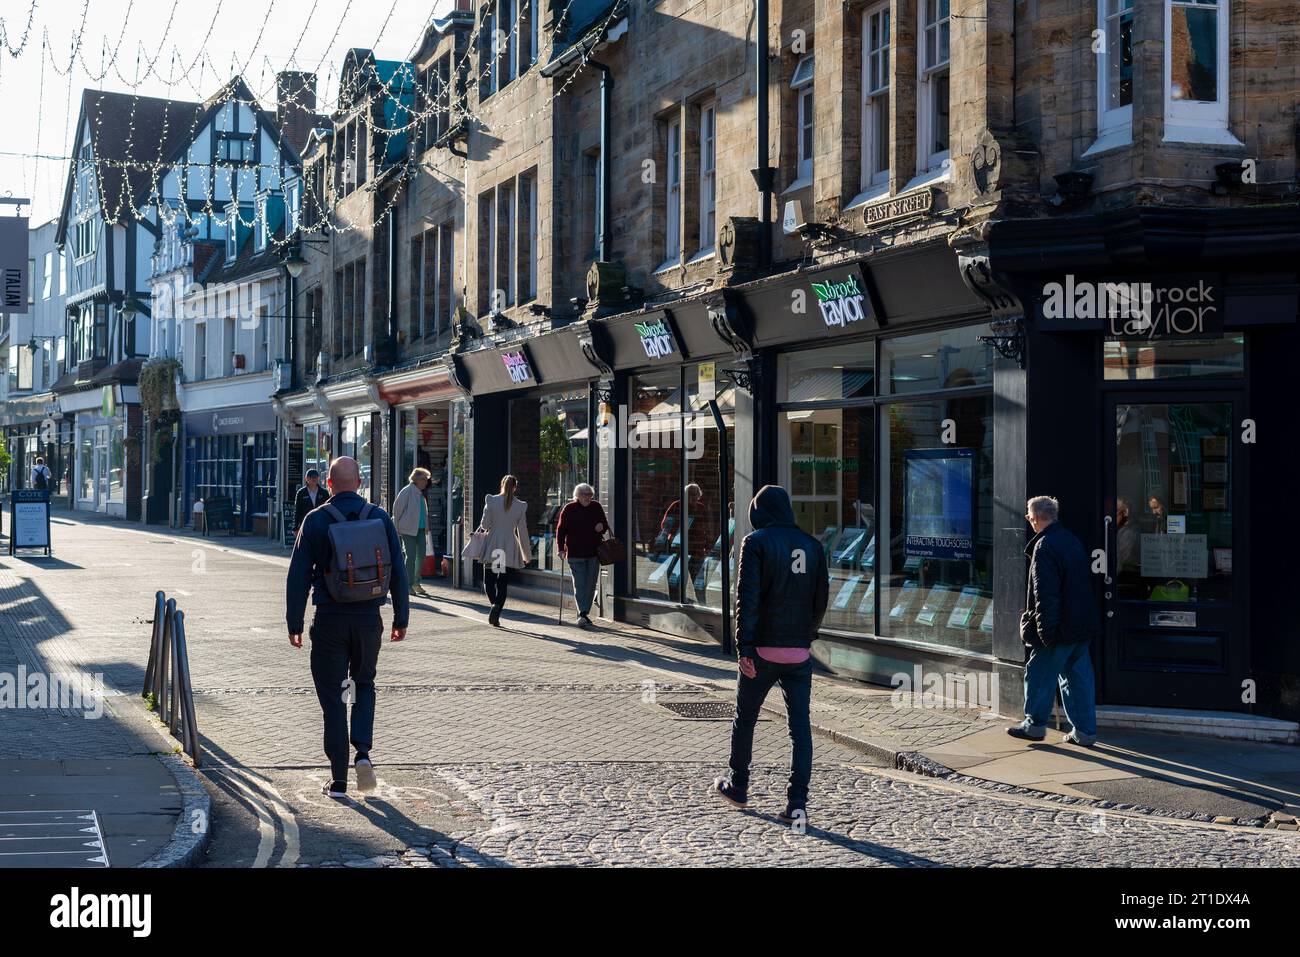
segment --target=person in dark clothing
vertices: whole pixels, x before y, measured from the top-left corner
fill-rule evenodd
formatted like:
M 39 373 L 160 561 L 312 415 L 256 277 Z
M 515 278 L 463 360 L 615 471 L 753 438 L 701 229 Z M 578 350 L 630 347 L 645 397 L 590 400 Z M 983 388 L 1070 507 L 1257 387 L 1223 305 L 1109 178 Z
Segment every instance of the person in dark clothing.
M 303 521 L 310 512 L 329 501 L 330 497 L 329 491 L 320 485 L 320 475 L 317 469 L 313 468 L 304 473 L 305 485 L 298 490 L 295 501 L 295 531 L 302 528 Z
M 575 602 L 578 613 L 577 623 L 580 628 L 587 629 L 592 625 L 589 615 L 600 573 L 599 544 L 609 530 L 608 520 L 601 504 L 596 501 L 593 487 L 585 482 L 575 487 L 573 500 L 565 505 L 559 516 L 556 535 L 558 548 L 567 559 L 572 574 Z
M 817 636 L 828 602 L 828 565 L 823 545 L 798 527 L 787 491 L 780 486 L 768 486 L 759 491 L 749 506 L 749 518 L 754 530 L 742 541 L 736 592 L 736 626 L 739 661 L 736 714 L 732 724 L 730 774 L 715 780 L 713 789 L 733 807 L 747 807 L 753 733 L 763 701 L 773 685 L 779 684 L 783 693 L 793 751 L 786 808 L 779 818 L 787 823 L 806 822 L 806 804 L 812 766 L 810 707 L 812 675 L 811 645 Z
M 1100 635 L 1100 624 L 1087 551 L 1077 537 L 1059 523 L 1059 504 L 1055 498 L 1043 496 L 1029 500 L 1026 517 L 1035 533 L 1025 550 L 1030 559 L 1026 614 L 1022 619 L 1022 637 L 1030 650 L 1024 673 L 1025 720 L 1007 733 L 1022 740 L 1044 741 L 1058 686 L 1071 730 L 1064 742 L 1090 747 L 1096 742 L 1095 682 L 1090 654 L 1091 643 Z
M 374 791 L 377 782 L 370 759 L 375 707 L 375 678 L 384 625 L 379 610 L 388 602 L 386 594 L 366 601 L 340 603 L 333 600 L 324 580 L 332 560 L 329 529 L 334 520 L 327 510 L 315 509 L 299 527 L 286 583 L 289 642 L 295 648 L 302 648 L 305 611 L 309 590 L 315 611 L 311 629 L 311 671 L 324 718 L 324 747 L 331 765 L 332 781 L 323 789 L 331 798 L 346 798 L 349 750 L 348 703 L 352 703 L 350 740 L 356 750 L 355 769 L 360 792 Z M 369 504 L 356 493 L 361 481 L 359 466 L 353 458 L 343 457 L 332 462 L 328 480 L 334 505 L 350 522 Z M 394 607 L 391 642 L 404 641 L 409 621 L 409 585 L 403 563 L 399 559 L 392 564 L 389 583 Z M 402 556 L 401 543 L 391 520 L 383 510 L 375 507 L 368 517 L 384 522 L 391 556 Z

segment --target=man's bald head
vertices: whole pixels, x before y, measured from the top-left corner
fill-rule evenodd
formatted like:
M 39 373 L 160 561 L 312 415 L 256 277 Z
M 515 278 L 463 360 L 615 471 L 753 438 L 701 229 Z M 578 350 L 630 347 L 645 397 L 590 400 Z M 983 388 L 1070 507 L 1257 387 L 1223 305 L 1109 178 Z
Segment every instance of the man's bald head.
M 360 488 L 361 482 L 360 469 L 356 460 L 348 456 L 343 456 L 333 460 L 330 466 L 327 480 L 332 493 L 355 492 Z

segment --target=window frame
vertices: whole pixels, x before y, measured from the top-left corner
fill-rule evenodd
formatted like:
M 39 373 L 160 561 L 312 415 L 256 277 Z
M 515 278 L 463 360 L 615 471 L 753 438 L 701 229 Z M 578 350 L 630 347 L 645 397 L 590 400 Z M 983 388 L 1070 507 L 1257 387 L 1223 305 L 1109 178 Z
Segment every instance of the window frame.
M 918 0 L 917 51 L 918 86 L 916 123 L 917 129 L 917 174 L 937 172 L 945 168 L 951 157 L 951 50 L 950 41 L 947 58 L 939 59 L 941 46 L 940 38 L 946 34 L 950 38 L 951 5 L 946 16 L 941 16 L 932 22 L 928 21 L 928 6 L 932 1 L 937 15 L 943 0 Z M 937 151 L 932 148 L 935 144 L 938 79 L 947 75 L 949 82 L 949 126 L 946 139 L 949 148 Z M 927 64 L 926 40 L 932 30 L 934 31 L 936 62 Z
M 703 254 L 713 251 L 716 245 L 717 179 L 716 161 L 717 121 L 716 101 L 708 100 L 700 104 L 699 111 L 699 253 Z
M 812 134 L 815 117 L 815 55 L 810 53 L 798 60 L 789 85 L 795 93 L 796 172 L 795 183 L 798 187 L 812 182 L 816 146 L 811 135 L 805 141 L 805 130 Z M 805 63 L 809 64 L 805 77 L 800 75 Z
M 1202 142 L 1229 145 L 1241 145 L 1229 129 L 1229 97 L 1231 0 L 1163 0 L 1162 5 L 1164 140 L 1178 142 Z M 1217 68 L 1215 101 L 1175 100 L 1172 96 L 1172 21 L 1174 6 L 1204 10 L 1212 8 L 1216 11 L 1216 46 Z
M 891 66 L 892 40 L 890 33 L 892 26 L 891 5 L 886 2 L 869 8 L 863 12 L 861 45 L 862 53 L 862 96 L 860 186 L 862 193 L 888 187 L 892 163 L 889 147 L 889 133 L 892 128 L 889 115 L 892 99 Z M 882 109 L 886 125 L 885 164 L 883 169 L 876 169 L 875 157 L 880 147 L 876 137 L 876 115 Z M 872 47 L 871 38 L 872 20 L 880 20 L 883 28 L 880 32 L 882 44 Z M 880 84 L 873 83 L 873 76 L 879 67 Z
M 680 115 L 675 114 L 665 119 L 665 168 L 666 172 L 664 200 L 665 224 L 664 267 L 679 263 L 682 258 L 682 230 L 681 188 L 683 151 L 682 146 L 682 125 Z M 596 227 L 599 233 L 599 219 Z

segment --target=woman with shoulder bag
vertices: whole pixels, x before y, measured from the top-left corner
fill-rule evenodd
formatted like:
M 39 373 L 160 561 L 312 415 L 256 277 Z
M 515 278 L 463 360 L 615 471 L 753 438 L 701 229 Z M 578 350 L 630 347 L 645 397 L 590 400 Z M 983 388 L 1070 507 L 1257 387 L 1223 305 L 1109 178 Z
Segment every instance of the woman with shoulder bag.
M 578 627 L 584 630 L 593 626 L 589 616 L 600 573 L 601 562 L 599 552 L 602 539 L 610 531 L 608 520 L 601 504 L 595 500 L 595 492 L 591 485 L 583 483 L 574 488 L 573 499 L 561 511 L 556 534 L 558 547 L 569 563 L 572 576 L 573 592 L 578 614 Z
M 505 475 L 501 482 L 499 494 L 486 496 L 482 520 L 479 527 L 486 533 L 478 560 L 483 564 L 484 588 L 492 608 L 487 619 L 492 626 L 497 627 L 506 601 L 510 570 L 526 567 L 531 560 L 530 538 L 527 523 L 527 504 L 514 496 L 519 482 L 514 475 Z

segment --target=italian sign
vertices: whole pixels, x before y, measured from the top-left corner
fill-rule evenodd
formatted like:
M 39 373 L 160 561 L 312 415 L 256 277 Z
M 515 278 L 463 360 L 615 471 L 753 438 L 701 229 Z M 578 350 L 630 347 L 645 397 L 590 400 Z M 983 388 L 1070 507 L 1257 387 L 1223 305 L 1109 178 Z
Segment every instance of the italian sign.
M 28 218 L 21 216 L 0 216 L 0 312 L 11 314 L 28 314 L 28 293 L 30 278 Z

